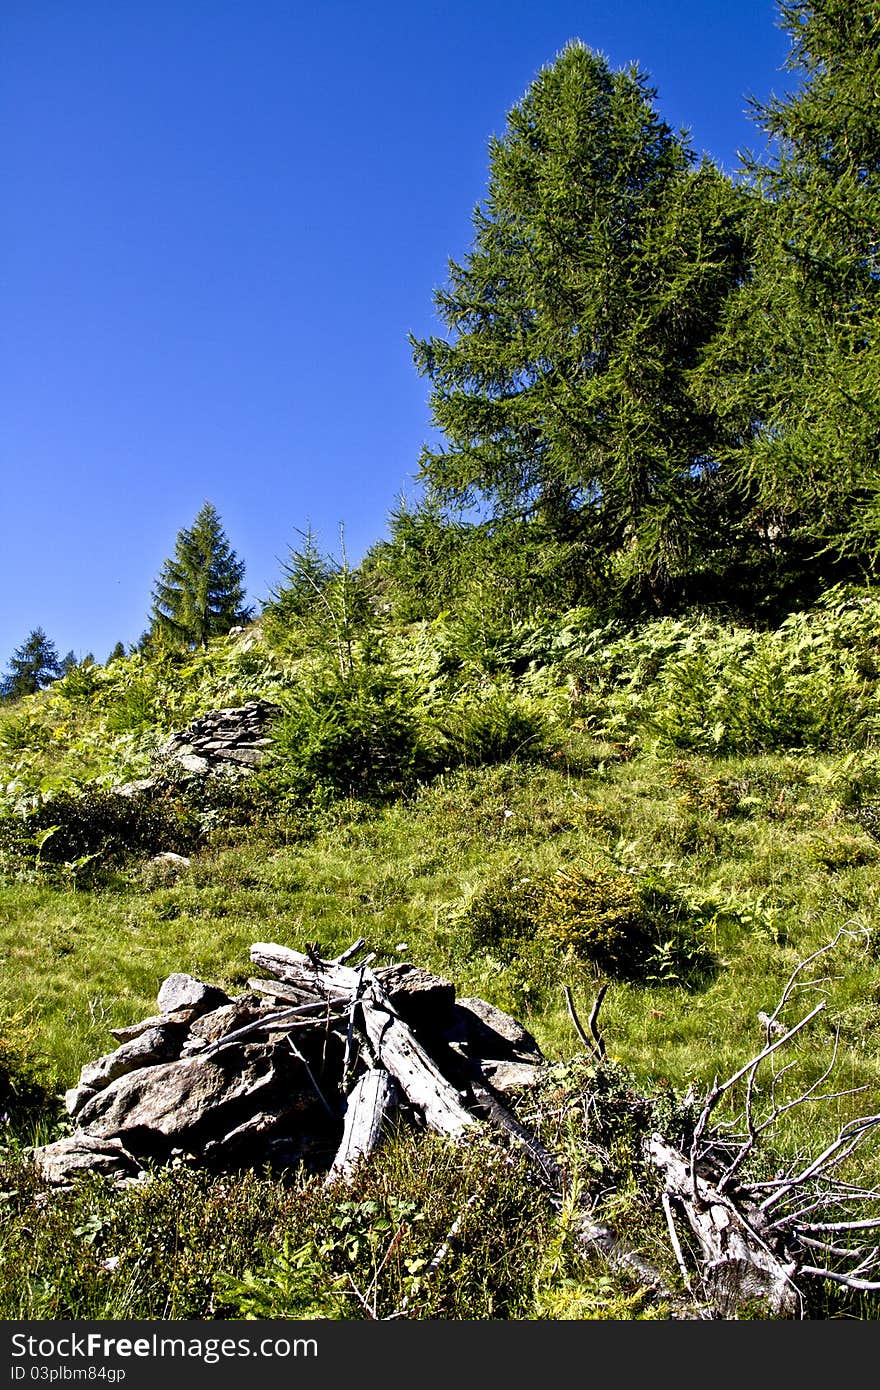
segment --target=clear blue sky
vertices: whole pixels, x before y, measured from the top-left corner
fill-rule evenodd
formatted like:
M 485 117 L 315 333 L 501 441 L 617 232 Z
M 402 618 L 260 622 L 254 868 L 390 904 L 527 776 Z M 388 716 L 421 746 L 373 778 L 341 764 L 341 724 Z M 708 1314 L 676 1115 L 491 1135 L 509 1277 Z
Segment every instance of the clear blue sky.
M 6 0 L 0 11 L 0 434 L 0 669 L 33 627 L 42 626 L 60 651 L 105 660 L 116 641 L 135 642 L 146 625 L 152 584 L 178 533 L 208 499 L 217 507 L 256 604 L 268 594 L 298 529 L 310 523 L 327 549 L 336 547 L 341 522 L 352 562 L 385 532 L 388 510 L 403 491 L 414 498 L 418 449 L 431 434 L 426 382 L 414 372 L 407 335 L 434 331 L 432 292 L 471 242 L 471 211 L 486 189 L 487 142 L 540 69 L 576 37 L 620 67 L 635 60 L 651 78 L 661 116 L 732 172 L 740 149 L 763 141 L 746 114 L 746 97 L 783 91 L 791 81 L 781 70 L 789 47 L 772 0 L 385 0 Z

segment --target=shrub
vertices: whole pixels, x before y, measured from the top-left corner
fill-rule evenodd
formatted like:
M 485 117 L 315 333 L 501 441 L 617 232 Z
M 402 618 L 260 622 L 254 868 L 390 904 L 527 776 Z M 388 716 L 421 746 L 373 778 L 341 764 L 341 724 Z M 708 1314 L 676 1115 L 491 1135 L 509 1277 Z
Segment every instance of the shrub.
M 650 983 L 692 985 L 713 969 L 713 957 L 701 935 L 698 917 L 682 897 L 651 872 L 633 875 L 599 860 L 559 868 L 554 874 L 490 879 L 468 902 L 461 919 L 470 952 L 486 952 L 507 964 L 522 966 L 528 973 L 548 975 L 547 947 L 551 947 L 557 960 L 588 962 L 597 970 L 612 976 Z
M 38 1115 L 53 1116 L 58 1109 L 57 1098 L 48 1095 L 39 1080 L 36 1048 L 24 1014 L 0 1011 L 0 1126 L 6 1124 L 14 1134 Z
M 323 673 L 288 699 L 286 711 L 273 728 L 273 743 L 261 781 L 289 797 L 316 800 L 343 795 L 387 794 L 412 782 L 431 766 L 431 753 L 414 710 L 414 698 L 410 688 L 383 665 L 358 667 L 343 678 Z
M 44 800 L 38 807 L 20 819 L 11 819 L 0 823 L 0 841 L 19 851 L 26 845 L 37 852 L 40 863 L 69 865 L 89 859 L 103 864 L 120 863 L 134 855 L 153 854 L 167 849 L 183 854 L 194 848 L 201 836 L 197 818 L 183 798 L 168 791 L 146 790 L 129 795 L 93 786 L 81 792 L 61 792 Z
M 468 693 L 446 708 L 438 723 L 445 746 L 448 762 L 475 765 L 500 762 L 515 758 L 535 758 L 545 751 L 549 724 L 544 713 L 529 700 L 502 687 L 494 686 L 487 691 L 476 694 Z
M 593 961 L 599 968 L 612 974 L 637 975 L 648 956 L 653 937 L 653 923 L 636 879 L 630 875 L 600 863 L 561 869 L 546 882 L 540 914 L 540 929 L 567 953 Z
M 484 951 L 508 962 L 516 954 L 524 940 L 533 937 L 538 927 L 543 891 L 541 879 L 525 878 L 499 878 L 491 881 L 475 894 L 462 914 L 462 924 L 468 948 L 475 953 Z

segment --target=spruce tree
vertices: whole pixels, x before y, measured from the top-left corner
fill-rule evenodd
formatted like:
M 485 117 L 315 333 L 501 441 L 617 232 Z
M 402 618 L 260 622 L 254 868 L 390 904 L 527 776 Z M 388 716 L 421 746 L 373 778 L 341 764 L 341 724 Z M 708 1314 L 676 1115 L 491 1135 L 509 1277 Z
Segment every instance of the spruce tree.
M 244 564 L 231 548 L 216 510 L 210 502 L 206 502 L 190 527 L 181 530 L 176 539 L 174 555 L 165 562 L 153 590 L 150 638 L 183 647 L 204 647 L 210 638 L 227 633 L 231 627 L 249 620 L 252 610 L 244 606 Z
M 60 677 L 63 673 L 55 645 L 47 636 L 42 628 L 38 627 L 30 632 L 24 643 L 16 649 L 9 663 L 8 671 L 0 683 L 0 698 L 11 700 L 35 693 Z
M 685 136 L 675 134 L 653 109 L 654 92 L 637 68 L 616 71 L 582 44 L 572 44 L 540 75 L 508 117 L 505 134 L 491 142 L 488 194 L 474 214 L 475 240 L 464 263 L 450 262 L 448 284 L 434 298 L 449 337 L 412 340 L 416 366 L 431 381 L 431 410 L 446 443 L 422 453 L 421 476 L 444 502 L 538 523 L 563 542 L 576 541 L 598 588 L 614 574 L 655 594 L 695 564 L 695 550 L 712 543 L 725 507 L 715 456 L 718 421 L 692 391 L 691 377 L 716 329 L 724 300 L 743 274 L 745 254 L 739 195 L 730 182 L 707 162 L 697 166 Z

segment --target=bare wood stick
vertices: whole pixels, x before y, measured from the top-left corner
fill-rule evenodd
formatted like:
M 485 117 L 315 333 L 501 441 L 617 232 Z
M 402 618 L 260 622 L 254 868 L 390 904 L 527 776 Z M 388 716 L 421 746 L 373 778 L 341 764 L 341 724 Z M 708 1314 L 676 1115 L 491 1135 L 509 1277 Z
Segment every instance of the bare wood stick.
M 359 974 L 358 970 L 344 965 L 321 961 L 314 951 L 307 955 L 273 943 L 253 943 L 250 949 L 250 957 L 253 962 L 270 973 L 278 975 L 283 982 L 296 986 L 313 995 L 348 999 L 356 987 Z
M 848 1230 L 864 1230 L 880 1227 L 880 1218 L 873 1218 L 858 1221 L 842 1222 L 799 1223 L 799 1229 L 813 1231 L 825 1231 L 838 1232 Z
M 342 1075 L 342 1089 L 347 1090 L 349 1083 L 355 1016 L 358 1004 L 363 988 L 364 975 L 366 967 L 362 965 L 360 969 L 360 978 L 349 1007 Z
M 836 1140 L 798 1174 L 781 1183 L 774 1192 L 761 1203 L 761 1209 L 767 1212 L 791 1190 L 795 1187 L 802 1184 L 828 1167 L 839 1163 L 853 1151 L 871 1129 L 880 1124 L 880 1113 L 869 1116 L 864 1116 L 849 1122 L 842 1127 Z
M 330 1116 L 335 1119 L 335 1113 L 318 1084 L 308 1060 L 296 1046 L 292 1038 L 288 1037 L 287 1042 L 292 1053 L 302 1063 L 311 1084 L 318 1098 Z
M 798 981 L 798 976 L 815 960 L 833 949 L 843 936 L 852 937 L 862 936 L 868 943 L 868 933 L 866 929 L 853 930 L 846 926 L 839 929 L 832 940 L 801 960 L 790 974 L 777 1005 L 766 1024 L 768 1034 L 774 1031 L 773 1027 L 794 989 L 804 988 L 804 984 Z M 817 980 L 809 982 L 809 987 L 815 987 L 821 982 Z
M 249 978 L 247 982 L 248 990 L 280 1000 L 288 1000 L 292 1003 L 303 1002 L 308 1003 L 308 1007 L 316 1007 L 311 993 L 301 988 L 275 980 L 267 980 L 256 978 Z
M 762 1061 L 788 1042 L 825 1008 L 824 1000 L 783 1035 L 777 1038 L 730 1077 L 722 1083 L 715 1080 L 694 1130 L 691 1152 L 691 1169 L 692 1183 L 696 1189 L 695 1164 L 699 1143 L 712 1112 L 720 1099 L 735 1083 L 752 1070 L 757 1068 Z
M 858 1278 L 831 1270 L 807 1265 L 803 1265 L 800 1269 L 802 1273 L 830 1280 L 856 1291 L 867 1292 L 873 1292 L 880 1291 L 880 1281 L 871 1281 Z
M 596 1049 L 600 1059 L 604 1058 L 606 1054 L 604 1039 L 598 1029 L 598 1017 L 600 1008 L 609 986 L 607 982 L 603 982 L 598 991 L 588 1021 L 588 1026 L 596 1044 Z
M 581 1041 L 590 1053 L 596 1056 L 600 1060 L 606 1056 L 604 1041 L 597 1024 L 600 1007 L 608 988 L 608 981 L 600 986 L 593 1004 L 588 1023 L 589 1035 L 582 1025 L 575 1006 L 571 989 L 568 985 L 563 985 L 563 991 L 571 1021 Z
M 471 1086 L 475 1099 L 482 1105 L 494 1125 L 508 1134 L 524 1149 L 529 1159 L 537 1168 L 544 1182 L 554 1193 L 565 1189 L 567 1182 L 566 1174 L 547 1149 L 494 1092 L 478 1062 L 474 1061 L 472 1065 Z
M 281 1031 L 288 1027 L 293 1027 L 300 1023 L 318 1021 L 306 1016 L 327 1011 L 327 1001 L 322 1000 L 314 1003 L 300 1005 L 263 1016 L 223 1036 L 197 1054 L 202 1060 L 237 1042 L 250 1035 L 266 1030 Z
M 335 959 L 332 963 L 339 965 L 344 965 L 366 945 L 366 941 L 364 937 L 360 937 L 355 941 L 338 956 Z
M 331 1186 L 338 1181 L 350 1181 L 358 1164 L 378 1147 L 381 1139 L 384 1122 L 395 1106 L 397 1093 L 394 1081 L 384 1069 L 375 1068 L 366 1072 L 358 1081 L 348 1097 L 343 1136 L 331 1167 L 325 1180 L 325 1186 Z
M 664 1190 L 662 1197 L 662 1201 L 671 1243 L 682 1278 L 685 1287 L 689 1293 L 693 1294 L 689 1273 L 684 1258 L 682 1249 L 675 1226 L 671 1200 L 668 1192 Z

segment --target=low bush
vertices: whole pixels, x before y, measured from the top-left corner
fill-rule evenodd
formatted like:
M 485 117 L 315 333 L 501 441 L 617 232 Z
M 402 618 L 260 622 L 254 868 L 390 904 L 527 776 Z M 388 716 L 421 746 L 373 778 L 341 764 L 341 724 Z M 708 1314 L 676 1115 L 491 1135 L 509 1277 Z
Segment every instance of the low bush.
M 321 801 L 338 796 L 384 795 L 407 786 L 432 767 L 433 755 L 415 711 L 413 691 L 384 665 L 362 665 L 342 677 L 323 672 L 287 698 L 285 712 L 273 728 L 273 744 L 260 777 L 262 785 L 267 786 L 287 800 Z
M 130 795 L 93 786 L 79 792 L 63 791 L 43 800 L 40 805 L 21 817 L 8 817 L 0 823 L 0 845 L 17 852 L 33 854 L 40 865 L 63 865 L 83 869 L 122 863 L 130 857 L 168 851 L 187 853 L 197 846 L 202 834 L 197 815 L 186 799 L 171 789 L 146 789 Z
M 484 691 L 466 693 L 447 706 L 437 721 L 445 749 L 446 763 L 474 766 L 502 762 L 510 759 L 533 760 L 546 751 L 549 731 L 547 716 L 535 703 L 505 687 L 495 685 Z
M 487 952 L 505 963 L 534 955 L 546 973 L 546 946 L 552 946 L 559 960 L 588 962 L 599 972 L 621 979 L 662 984 L 694 984 L 713 970 L 713 955 L 702 936 L 700 918 L 684 899 L 653 873 L 631 874 L 598 859 L 569 865 L 552 873 L 516 878 L 504 877 L 489 881 L 473 896 L 461 915 L 465 934 L 471 953 Z

